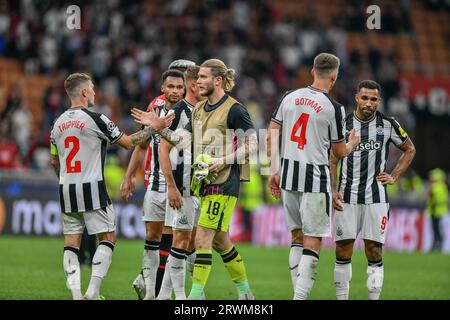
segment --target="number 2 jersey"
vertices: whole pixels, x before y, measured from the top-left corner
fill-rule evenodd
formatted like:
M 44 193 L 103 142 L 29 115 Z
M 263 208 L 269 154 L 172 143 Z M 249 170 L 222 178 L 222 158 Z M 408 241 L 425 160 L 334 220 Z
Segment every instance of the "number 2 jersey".
M 123 133 L 116 125 L 103 114 L 92 112 L 85 108 L 77 107 L 66 110 L 55 122 L 51 132 L 51 138 L 52 150 L 56 148 L 60 163 L 59 190 L 61 209 L 64 213 L 89 211 L 104 208 L 111 203 L 107 191 L 103 171 L 105 162 L 107 143 L 114 143 L 122 137 Z M 52 151 L 53 156 L 57 152 Z
M 329 150 L 332 144 L 345 140 L 344 134 L 343 121 L 345 117 L 344 107 L 335 101 L 324 91 L 312 87 L 308 87 L 286 92 L 270 120 L 282 126 L 281 153 L 280 187 L 285 190 L 304 192 L 331 192 L 331 188 L 329 168 Z

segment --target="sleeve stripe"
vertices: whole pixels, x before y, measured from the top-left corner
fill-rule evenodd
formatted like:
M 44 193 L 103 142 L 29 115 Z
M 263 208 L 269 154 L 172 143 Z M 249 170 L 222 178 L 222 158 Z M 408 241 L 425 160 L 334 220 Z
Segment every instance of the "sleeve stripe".
M 124 134 L 125 133 L 121 132 L 118 137 L 112 140 L 109 141 L 112 143 L 114 143 L 118 141 Z
M 287 95 L 294 91 L 295 90 L 290 90 L 286 92 L 285 92 L 279 101 L 278 105 L 277 106 L 277 107 L 273 113 L 272 118 L 275 118 L 281 105 L 281 104 Z
M 345 112 L 344 107 L 332 99 L 328 94 L 324 93 L 324 94 L 328 99 L 333 106 L 335 111 L 335 115 L 337 134 L 337 140 L 334 141 L 339 141 L 345 138 L 343 134 L 343 120 L 345 116 Z
M 276 123 L 280 125 L 284 124 L 283 123 L 283 122 L 278 120 L 273 117 L 272 116 L 271 121 Z
M 85 109 L 81 109 L 90 116 L 96 124 L 97 126 L 108 139 L 112 144 L 122 137 L 123 133 L 119 129 L 120 133 L 119 136 L 115 138 L 112 136 L 112 132 L 109 131 L 106 123 L 103 120 L 101 116 L 106 117 L 101 114 L 96 113 L 89 111 Z

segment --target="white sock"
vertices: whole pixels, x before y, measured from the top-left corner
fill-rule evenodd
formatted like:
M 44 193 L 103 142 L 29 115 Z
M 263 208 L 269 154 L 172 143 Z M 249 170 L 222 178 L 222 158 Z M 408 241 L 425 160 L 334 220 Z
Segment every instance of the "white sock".
M 67 279 L 67 287 L 71 290 L 72 294 L 73 300 L 82 300 L 81 286 L 80 271 L 80 267 L 79 263 L 78 256 L 79 249 L 71 247 L 64 247 L 63 264 L 64 271 L 66 275 Z
M 383 264 L 381 259 L 380 261 L 374 262 L 369 261 L 367 269 L 367 286 L 369 294 L 369 300 L 378 300 L 382 289 L 384 273 Z
M 192 279 L 195 262 L 196 256 L 196 250 L 194 249 L 189 253 L 187 254 L 186 263 L 186 268 L 188 271 Z
M 185 287 L 185 274 L 186 256 L 187 252 L 184 250 L 176 248 L 172 248 L 170 254 L 170 259 L 171 263 L 168 269 L 166 266 L 166 271 L 170 272 L 170 276 L 175 294 L 176 300 L 186 300 Z
M 336 296 L 337 300 L 348 300 L 349 294 L 350 283 L 352 276 L 352 270 L 351 259 L 344 260 L 336 259 L 334 271 L 334 283 L 336 292 Z
M 303 249 L 303 245 L 301 244 L 291 244 L 291 247 L 289 255 L 289 265 L 293 289 L 295 290 L 296 280 L 297 280 L 298 268 L 302 255 Z
M 159 267 L 160 259 L 159 252 L 159 248 L 160 242 L 152 241 L 146 241 L 146 243 L 143 258 L 142 272 L 144 279 L 146 290 L 146 295 L 143 300 L 155 300 L 155 291 L 157 271 Z
M 171 300 L 172 296 L 172 289 L 173 289 L 172 285 L 172 281 L 170 273 L 170 269 L 172 264 L 172 258 L 169 254 L 169 256 L 166 263 L 165 270 L 159 293 L 157 299 L 158 300 Z
M 111 263 L 114 246 L 111 242 L 107 241 L 101 241 L 98 246 L 93 258 L 92 263 L 92 272 L 90 282 L 86 294 L 88 298 L 93 299 L 97 298 L 100 294 L 100 289 L 102 281 L 107 274 L 109 267 Z
M 297 277 L 294 298 L 294 300 L 306 300 L 308 297 L 315 280 L 317 272 L 317 268 L 319 257 L 318 253 L 308 249 L 304 249 L 301 260 L 298 267 L 299 273 Z

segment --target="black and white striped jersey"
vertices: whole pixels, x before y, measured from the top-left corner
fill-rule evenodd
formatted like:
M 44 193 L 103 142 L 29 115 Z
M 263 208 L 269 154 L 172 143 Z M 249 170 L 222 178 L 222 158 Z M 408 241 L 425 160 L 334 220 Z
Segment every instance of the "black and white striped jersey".
M 405 143 L 408 139 L 408 135 L 394 118 L 388 118 L 381 113 L 377 111 L 372 120 L 362 121 L 357 118 L 354 112 L 348 115 L 345 120 L 346 135 L 347 139 L 350 131 L 354 128 L 357 134 L 360 138 L 360 144 L 349 156 L 341 160 L 340 179 L 338 190 L 343 196 L 344 203 L 359 204 L 383 203 L 388 202 L 386 190 L 381 182 L 376 181 L 376 178 L 379 173 L 385 171 L 389 150 L 389 144 L 392 143 L 398 147 Z
M 156 133 L 152 135 L 150 143 L 149 148 L 151 148 L 151 154 L 150 175 L 148 184 L 147 188 L 153 191 L 162 192 L 166 192 L 166 181 L 159 162 L 159 154 L 160 138 L 161 140 L 160 134 Z M 164 105 L 158 107 L 160 117 L 164 117 L 168 114 L 169 110 L 166 109 Z
M 107 192 L 103 171 L 105 161 L 107 142 L 113 143 L 122 137 L 123 133 L 116 125 L 103 114 L 92 112 L 85 108 L 71 108 L 64 112 L 55 122 L 51 132 L 51 143 L 57 148 L 60 165 L 59 190 L 61 209 L 63 213 L 82 212 L 104 208 L 111 202 Z
M 175 182 L 182 196 L 191 196 L 190 181 L 191 181 L 192 153 L 192 145 L 180 151 L 176 148 L 171 148 L 170 157 L 172 167 L 172 171 Z M 177 131 L 187 129 L 191 126 L 191 118 L 192 110 L 194 106 L 190 104 L 184 99 L 174 106 L 173 109 L 175 113 L 175 117 L 170 128 L 173 131 Z
M 344 140 L 343 121 L 345 117 L 344 107 L 335 101 L 325 92 L 312 87 L 307 87 L 288 92 L 283 97 L 271 120 L 282 126 L 281 149 L 281 167 L 280 174 L 281 178 L 280 185 L 281 189 L 303 192 L 331 192 L 331 186 L 328 162 L 330 145 Z

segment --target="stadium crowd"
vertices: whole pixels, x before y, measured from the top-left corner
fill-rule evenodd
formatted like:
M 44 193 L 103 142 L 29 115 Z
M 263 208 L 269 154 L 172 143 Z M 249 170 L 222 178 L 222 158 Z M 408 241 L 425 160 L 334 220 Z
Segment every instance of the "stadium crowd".
M 367 2 L 351 1 L 326 21 L 314 18 L 315 4 L 311 2 L 312 10 L 288 14 L 271 1 L 197 1 L 183 0 L 161 1 L 78 1 L 81 11 L 81 30 L 69 30 L 66 26 L 68 1 L 2 1 L 0 5 L 0 57 L 19 59 L 25 74 L 40 74 L 50 76 L 53 80 L 42 95 L 44 114 L 42 122 L 37 124 L 38 130 L 33 130 L 34 115 L 22 97 L 19 84 L 12 86 L 3 92 L 6 102 L 0 113 L 0 168 L 49 168 L 48 144 L 50 128 L 56 117 L 64 111 L 67 104 L 62 80 L 70 73 L 81 70 L 89 70 L 95 80 L 98 93 L 96 109 L 111 118 L 128 132 L 136 128 L 129 114 L 131 107 L 144 108 L 160 91 L 159 77 L 173 59 L 184 58 L 199 62 L 208 57 L 218 57 L 237 70 L 239 85 L 233 95 L 245 103 L 257 128 L 265 128 L 277 101 L 286 90 L 306 84 L 310 79 L 309 68 L 315 55 L 322 51 L 334 52 L 341 60 L 340 76 L 332 95 L 346 106 L 348 113 L 354 108 L 355 83 L 364 78 L 376 78 L 383 88 L 384 101 L 381 111 L 396 117 L 414 138 L 415 116 L 410 111 L 401 82 L 403 68 L 396 50 L 384 49 L 368 40 L 366 51 L 348 45 L 350 32 L 365 29 Z M 412 34 L 410 11 L 411 1 L 405 0 L 394 6 L 392 2 L 380 4 L 383 15 L 381 34 Z M 422 1 L 430 11 L 448 9 L 443 1 Z M 119 156 L 121 167 L 127 166 L 129 154 L 113 148 L 112 152 Z M 407 182 L 398 189 L 417 194 L 418 187 L 408 187 L 413 183 Z M 409 176 L 412 181 L 418 177 L 411 172 Z

